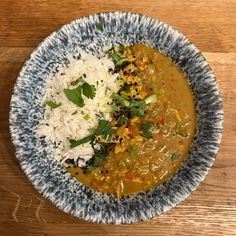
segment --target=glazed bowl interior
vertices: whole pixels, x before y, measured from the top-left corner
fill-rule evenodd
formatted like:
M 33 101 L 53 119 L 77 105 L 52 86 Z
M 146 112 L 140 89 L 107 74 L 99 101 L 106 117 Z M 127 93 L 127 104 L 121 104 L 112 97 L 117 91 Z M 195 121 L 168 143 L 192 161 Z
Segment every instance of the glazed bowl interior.
M 219 147 L 223 125 L 223 108 L 218 86 L 214 75 L 206 60 L 197 48 L 180 33 L 173 28 L 162 22 L 140 14 L 114 12 L 112 13 L 102 13 L 88 16 L 74 21 L 64 26 L 59 30 L 53 33 L 38 46 L 24 65 L 18 77 L 11 100 L 10 123 L 10 129 L 17 156 L 24 171 L 37 190 L 61 209 L 66 212 L 83 219 L 99 223 L 129 223 L 146 220 L 157 216 L 173 207 L 187 197 L 199 184 L 203 180 L 214 160 Z M 37 136 L 36 129 L 43 116 L 43 108 L 41 100 L 45 92 L 45 82 L 52 73 L 56 73 L 59 66 L 68 63 L 68 55 L 78 56 L 78 47 L 92 54 L 101 51 L 103 47 L 120 43 L 130 45 L 137 43 L 143 43 L 149 45 L 170 57 L 185 75 L 194 94 L 197 114 L 197 132 L 187 159 L 177 173 L 167 182 L 148 191 L 124 197 L 119 200 L 114 196 L 97 192 L 79 182 L 65 170 L 61 166 L 53 157 L 53 148 L 51 143 L 46 143 L 44 139 Z M 104 27 L 103 33 L 95 28 L 97 23 L 103 23 Z

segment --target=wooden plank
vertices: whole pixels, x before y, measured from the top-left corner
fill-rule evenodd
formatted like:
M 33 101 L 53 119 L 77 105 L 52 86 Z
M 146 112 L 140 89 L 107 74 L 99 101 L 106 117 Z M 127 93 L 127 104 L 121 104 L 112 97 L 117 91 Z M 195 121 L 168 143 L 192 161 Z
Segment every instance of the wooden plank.
M 11 47 L 35 47 L 44 38 L 58 28 L 67 23 L 82 16 L 98 12 L 117 11 L 128 11 L 140 13 L 157 18 L 173 26 L 188 37 L 201 50 L 215 52 L 234 52 L 236 48 L 236 15 L 235 11 L 236 7 L 236 1 L 232 0 L 213 0 L 209 1 L 203 0 L 194 1 L 194 0 L 169 1 L 163 0 L 159 1 L 153 0 L 148 0 L 144 1 L 136 0 L 129 1 L 123 0 L 104 0 L 96 2 L 92 0 L 72 0 L 62 1 L 52 0 L 48 1 L 42 0 L 22 0 L 18 1 L 10 0 L 2 0 L 0 3 L 0 45 Z

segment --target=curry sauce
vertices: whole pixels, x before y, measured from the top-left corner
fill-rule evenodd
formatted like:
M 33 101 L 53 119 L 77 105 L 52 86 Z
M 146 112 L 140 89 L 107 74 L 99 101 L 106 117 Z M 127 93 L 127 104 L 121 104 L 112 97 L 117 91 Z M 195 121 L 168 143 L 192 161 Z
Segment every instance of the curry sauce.
M 67 170 L 81 182 L 86 185 L 100 192 L 117 195 L 118 197 L 135 193 L 147 190 L 161 184 L 172 176 L 180 167 L 187 157 L 195 134 L 196 126 L 196 114 L 193 94 L 184 75 L 180 70 L 168 57 L 146 45 L 137 44 L 128 48 L 127 56 L 138 69 L 143 88 L 142 92 L 147 95 L 151 94 L 155 94 L 157 98 L 156 102 L 149 105 L 144 116 L 136 117 L 132 117 L 127 127 L 118 128 L 122 134 L 127 133 L 127 141 L 123 144 L 121 152 L 121 146 L 117 146 L 109 152 L 109 155 L 94 171 L 86 172 L 79 167 L 74 168 L 69 166 Z M 148 132 L 144 130 L 140 131 L 140 127 L 145 124 L 153 124 L 148 127 Z M 120 72 L 120 77 L 124 76 L 125 69 Z M 140 135 L 140 132 L 147 132 L 148 135 Z M 137 95 L 142 97 L 142 93 Z

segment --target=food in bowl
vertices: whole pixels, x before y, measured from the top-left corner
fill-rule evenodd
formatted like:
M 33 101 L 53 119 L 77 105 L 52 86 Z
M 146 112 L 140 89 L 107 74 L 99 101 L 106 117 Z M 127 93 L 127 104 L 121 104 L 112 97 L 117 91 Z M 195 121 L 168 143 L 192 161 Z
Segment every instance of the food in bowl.
M 168 179 L 177 171 L 188 155 L 196 129 L 196 114 L 193 94 L 182 72 L 170 59 L 156 50 L 144 44 L 135 44 L 130 46 L 118 45 L 106 50 L 98 55 L 91 55 L 81 50 L 79 59 L 71 57 L 67 65 L 59 68 L 58 72 L 47 81 L 45 95 L 42 102 L 45 106 L 44 118 L 38 128 L 38 134 L 54 144 L 54 155 L 69 172 L 82 183 L 100 192 L 117 195 L 119 197 L 147 190 L 162 183 Z

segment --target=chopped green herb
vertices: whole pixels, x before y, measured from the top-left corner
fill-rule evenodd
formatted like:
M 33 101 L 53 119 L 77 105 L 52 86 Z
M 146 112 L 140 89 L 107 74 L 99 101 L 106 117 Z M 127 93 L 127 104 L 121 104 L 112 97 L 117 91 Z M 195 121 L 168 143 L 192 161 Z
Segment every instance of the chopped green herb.
M 80 76 L 79 78 L 71 82 L 71 85 L 75 86 L 76 85 L 80 82 L 84 82 L 83 77 L 84 76 Z
M 82 86 L 83 90 L 83 94 L 87 97 L 92 99 L 94 98 L 96 93 L 96 89 L 94 85 L 89 85 L 88 83 L 84 83 Z
M 91 134 L 95 134 L 94 133 L 96 129 L 94 128 L 88 128 L 88 130 Z
M 133 157 L 137 156 L 137 145 L 136 144 L 132 144 L 131 147 L 131 149 L 129 153 L 130 156 Z
M 130 111 L 133 116 L 144 116 L 145 112 L 145 109 L 146 103 L 143 101 L 132 100 L 130 104 Z
M 119 51 L 122 55 L 123 54 L 125 50 L 125 46 L 122 44 L 120 44 L 119 47 Z
M 109 56 L 112 58 L 116 66 L 120 66 L 125 62 L 129 60 L 123 56 L 119 55 L 117 52 L 116 53 L 114 49 L 112 49 L 108 51 Z
M 102 158 L 101 158 L 97 156 L 95 156 L 94 160 L 91 166 L 92 167 L 96 168 L 97 167 L 99 166 L 102 161 Z
M 98 167 L 103 160 L 107 157 L 109 153 L 108 149 L 109 149 L 111 145 L 109 144 L 102 144 L 102 149 L 99 150 L 95 149 L 94 150 L 94 157 L 92 161 L 87 167 L 86 169 L 89 171 L 92 171 Z
M 62 105 L 61 101 L 60 103 L 56 103 L 55 101 L 50 101 L 52 100 L 48 101 L 45 103 L 53 109 L 58 107 Z
M 101 135 L 104 139 L 109 141 L 114 133 L 114 129 L 113 131 L 112 126 L 110 122 L 106 120 L 100 120 L 94 134 L 97 136 Z
M 119 107 L 115 104 L 113 104 L 115 103 L 111 104 L 110 108 L 110 112 L 114 114 L 115 113 L 118 111 L 119 111 Z
M 94 138 L 94 135 L 91 135 L 87 136 L 79 140 L 69 139 L 70 144 L 70 148 L 73 148 L 85 143 L 89 142 L 90 141 Z
M 91 117 L 87 114 L 84 116 L 84 118 L 87 122 Z
M 129 107 L 130 104 L 131 103 L 127 100 L 122 96 L 116 93 L 113 93 L 111 97 L 113 99 L 120 103 L 122 105 L 126 107 Z
M 75 111 L 70 115 L 74 115 L 77 114 L 78 111 L 77 110 Z
M 145 138 L 152 138 L 153 137 L 150 131 L 148 130 L 151 129 L 153 127 L 153 123 L 152 122 L 148 122 L 144 124 L 142 128 L 142 136 Z
M 113 62 L 116 62 L 122 59 L 124 57 L 121 57 L 118 53 L 117 54 L 113 48 L 112 49 L 108 51 L 108 55 L 115 61 Z
M 123 116 L 119 117 L 119 119 L 117 121 L 116 125 L 119 126 L 126 126 L 126 125 L 128 122 L 128 118 L 127 118 Z
M 123 58 L 115 62 L 116 67 L 117 66 L 121 66 L 123 63 L 128 61 L 128 59 L 127 58 Z
M 102 23 L 97 23 L 96 26 L 96 28 L 102 32 L 104 31 L 104 27 Z
M 170 157 L 170 159 L 174 161 L 175 160 L 179 160 L 179 156 L 175 153 L 172 153 Z
M 79 86 L 74 89 L 64 89 L 64 92 L 67 98 L 72 102 L 80 107 L 83 107 L 85 105 L 84 102 L 84 101 L 81 94 L 81 86 Z
M 109 152 L 108 151 L 108 147 L 111 145 L 109 144 L 105 145 L 103 145 L 101 150 L 94 149 L 94 153 L 95 157 L 97 157 L 103 159 L 108 156 Z

